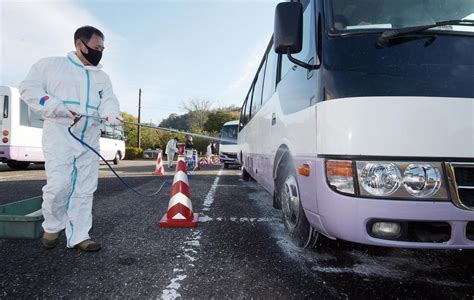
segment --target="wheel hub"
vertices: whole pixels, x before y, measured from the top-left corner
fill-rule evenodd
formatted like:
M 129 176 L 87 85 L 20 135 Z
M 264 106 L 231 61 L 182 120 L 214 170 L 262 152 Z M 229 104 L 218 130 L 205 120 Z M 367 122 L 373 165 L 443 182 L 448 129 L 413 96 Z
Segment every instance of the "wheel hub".
M 282 207 L 285 218 L 286 223 L 289 228 L 294 228 L 296 225 L 300 217 L 300 198 L 296 179 L 293 175 L 289 175 L 284 182 L 282 192 Z

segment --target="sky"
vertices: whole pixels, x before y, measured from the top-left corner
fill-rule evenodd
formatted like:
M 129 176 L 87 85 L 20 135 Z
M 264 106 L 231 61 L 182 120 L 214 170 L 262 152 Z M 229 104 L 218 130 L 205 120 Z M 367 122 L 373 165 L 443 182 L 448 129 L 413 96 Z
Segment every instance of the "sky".
M 100 29 L 105 35 L 105 51 L 101 62 L 103 69 L 111 78 L 115 92 L 121 104 L 121 109 L 136 116 L 138 112 L 138 89 L 142 88 L 142 121 L 158 123 L 172 113 L 184 113 L 180 103 L 193 98 L 210 100 L 214 108 L 235 104 L 241 106 L 273 31 L 273 16 L 277 0 L 200 0 L 162 1 L 140 0 L 136 1 L 110 0 L 91 1 L 53 0 L 0 0 L 0 85 L 17 87 L 24 78 L 32 64 L 44 57 L 63 56 L 74 49 L 73 33 L 79 26 L 91 25 Z

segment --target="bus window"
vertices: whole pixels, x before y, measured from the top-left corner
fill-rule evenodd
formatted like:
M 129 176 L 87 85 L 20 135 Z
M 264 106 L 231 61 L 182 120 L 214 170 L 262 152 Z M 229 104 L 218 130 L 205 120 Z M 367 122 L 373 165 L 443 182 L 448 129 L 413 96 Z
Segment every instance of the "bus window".
M 20 125 L 22 126 L 26 126 L 38 128 L 43 128 L 43 121 L 39 115 L 33 112 L 23 100 L 20 100 Z
M 240 121 L 239 132 L 245 125 L 245 111 L 247 100 L 248 99 L 246 99 L 243 104 L 241 110 L 240 117 Z
M 28 113 L 28 107 L 26 103 L 22 100 L 20 100 L 20 125 L 23 126 L 28 126 L 30 125 Z
M 113 139 L 114 137 L 114 129 L 108 126 L 106 126 L 106 138 L 110 138 Z
M 253 91 L 253 85 L 252 88 L 249 93 L 248 95 L 248 99 L 246 104 L 244 120 L 244 126 L 249 122 L 251 117 L 250 114 L 250 109 L 252 101 L 251 100 L 253 99 L 251 99 Z
M 220 143 L 223 145 L 236 144 L 237 142 L 237 125 L 227 125 L 223 127 L 221 135 L 223 139 Z
M 100 129 L 100 134 L 101 138 L 105 138 L 119 140 L 123 140 L 123 131 L 122 127 L 120 127 L 116 128 L 108 126 L 104 124 L 101 124 Z
M 113 138 L 117 140 L 123 140 L 123 135 L 122 131 L 118 129 L 114 129 L 114 136 Z
M 332 9 L 332 21 L 329 27 L 332 33 L 355 33 L 360 34 L 364 31 L 382 30 L 416 26 L 421 26 L 447 20 L 474 19 L 474 6 L 472 0 L 458 0 L 402 1 L 393 0 L 389 1 L 343 0 L 331 1 Z M 443 26 L 432 30 L 457 31 L 473 32 L 471 26 Z
M 3 107 L 3 118 L 8 118 L 9 104 L 9 98 L 8 96 L 4 96 Z
M 311 23 L 312 11 L 311 6 L 308 6 L 309 0 L 308 3 L 303 3 L 303 7 L 305 7 L 303 18 L 303 34 L 302 49 L 299 53 L 292 55 L 297 59 L 307 63 L 308 60 L 308 56 L 311 50 Z M 283 78 L 294 65 L 294 63 L 290 62 L 287 56 L 283 54 L 281 62 L 281 78 Z
M 264 61 L 259 70 L 257 74 L 257 80 L 255 84 L 253 95 L 252 104 L 252 108 L 251 113 L 253 117 L 256 113 L 257 113 L 261 106 L 262 100 L 263 83 L 265 70 L 265 66 L 266 62 Z
M 263 104 L 270 99 L 273 94 L 275 90 L 276 81 L 277 63 L 278 56 L 273 49 L 273 44 L 269 51 L 267 58 L 267 62 L 265 70 L 264 86 L 263 90 L 262 103 Z
M 30 119 L 30 126 L 32 127 L 39 128 L 43 128 L 43 122 L 44 122 L 39 115 L 35 113 L 30 109 L 29 111 Z

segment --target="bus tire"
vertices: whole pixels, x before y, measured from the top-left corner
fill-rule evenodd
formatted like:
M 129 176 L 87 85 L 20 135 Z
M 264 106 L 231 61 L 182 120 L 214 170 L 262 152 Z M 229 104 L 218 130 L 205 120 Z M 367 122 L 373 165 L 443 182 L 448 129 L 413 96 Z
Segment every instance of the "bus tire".
M 7 165 L 12 169 L 19 170 L 23 170 L 28 168 L 30 164 L 30 162 L 12 161 L 8 162 L 7 161 Z
M 241 176 L 244 181 L 249 181 L 251 177 L 249 173 L 248 173 L 244 167 L 242 167 L 242 174 Z
M 319 233 L 312 227 L 306 217 L 301 201 L 299 188 L 295 168 L 290 159 L 282 160 L 282 161 L 278 168 L 279 168 L 276 183 L 276 201 L 280 201 L 281 205 L 283 222 L 291 239 L 296 246 L 304 248 L 312 248 L 316 246 L 316 243 L 319 237 Z
M 273 194 L 273 208 L 281 210 L 282 209 L 281 205 L 281 201 L 277 194 L 277 193 L 276 189 Z
M 120 152 L 117 152 L 115 155 L 115 157 L 113 161 L 114 166 L 115 165 L 118 165 L 120 161 L 121 157 Z

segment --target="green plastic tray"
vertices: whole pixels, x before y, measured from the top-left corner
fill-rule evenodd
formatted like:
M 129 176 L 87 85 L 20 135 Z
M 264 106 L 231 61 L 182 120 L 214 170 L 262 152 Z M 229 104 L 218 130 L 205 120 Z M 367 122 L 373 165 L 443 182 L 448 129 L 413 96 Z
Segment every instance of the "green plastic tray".
M 33 239 L 41 237 L 43 233 L 43 229 L 41 225 L 43 221 L 43 217 L 41 212 L 42 196 L 31 198 L 3 205 L 0 205 L 0 238 L 5 239 Z

